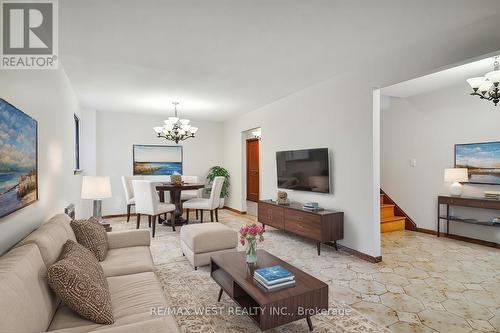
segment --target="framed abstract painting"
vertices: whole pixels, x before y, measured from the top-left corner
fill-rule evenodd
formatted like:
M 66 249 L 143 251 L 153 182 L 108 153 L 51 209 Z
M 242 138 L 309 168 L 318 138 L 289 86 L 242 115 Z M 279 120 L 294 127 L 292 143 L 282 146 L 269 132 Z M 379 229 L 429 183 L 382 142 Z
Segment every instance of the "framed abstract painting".
M 133 145 L 133 175 L 171 175 L 177 173 L 182 175 L 183 167 L 183 155 L 182 146 L 145 145 Z
M 33 203 L 38 200 L 37 144 L 37 121 L 4 100 L 0 98 L 0 218 L 10 214 Z
M 459 144 L 455 144 L 455 168 L 467 168 L 469 176 L 469 183 L 481 184 L 500 185 L 500 142 L 487 142 L 483 143 Z

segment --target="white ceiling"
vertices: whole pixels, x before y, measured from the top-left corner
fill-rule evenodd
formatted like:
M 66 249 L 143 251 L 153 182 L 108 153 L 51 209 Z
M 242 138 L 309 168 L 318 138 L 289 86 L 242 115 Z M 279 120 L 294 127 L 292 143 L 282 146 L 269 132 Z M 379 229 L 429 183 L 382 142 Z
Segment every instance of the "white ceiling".
M 500 14 L 500 1 L 496 0 L 378 0 L 324 1 L 308 0 L 162 0 L 60 0 L 60 45 L 61 61 L 82 103 L 99 111 L 114 112 L 137 112 L 165 114 L 170 113 L 172 99 L 181 102 L 179 109 L 182 115 L 197 118 L 223 120 L 268 104 L 294 92 L 363 64 L 368 59 L 398 52 L 405 57 L 405 45 L 420 43 L 422 48 L 432 50 L 425 42 L 427 38 L 444 38 L 448 35 L 474 30 L 477 23 L 491 23 L 492 34 L 498 34 L 500 23 Z
M 490 57 L 455 67 L 403 82 L 381 89 L 381 93 L 388 96 L 404 98 L 437 90 L 448 86 L 452 86 L 461 83 L 468 88 L 469 86 L 465 79 L 473 77 L 484 76 L 484 74 L 493 70 L 494 57 Z

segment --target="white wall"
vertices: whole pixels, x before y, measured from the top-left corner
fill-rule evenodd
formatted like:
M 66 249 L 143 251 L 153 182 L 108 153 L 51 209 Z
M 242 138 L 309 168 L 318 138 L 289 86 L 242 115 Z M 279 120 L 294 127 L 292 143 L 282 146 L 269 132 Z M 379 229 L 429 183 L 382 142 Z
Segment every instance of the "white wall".
M 463 83 L 430 93 L 407 98 L 392 98 L 381 113 L 381 186 L 415 222 L 418 227 L 436 230 L 437 198 L 439 194 L 449 195 L 449 185 L 443 182 L 444 169 L 454 166 L 454 145 L 460 143 L 499 141 L 500 107 L 494 107 L 491 102 L 482 101 L 469 95 L 470 89 L 467 83 Z M 492 241 L 500 242 L 500 228 L 480 226 L 475 226 L 451 222 L 450 231 L 455 234 Z M 478 185 L 469 184 L 464 186 L 464 195 L 482 197 L 484 190 L 500 190 L 500 186 Z M 454 210 L 457 215 L 471 217 L 488 217 L 498 216 L 498 212 L 469 209 Z M 410 167 L 410 158 L 417 158 L 417 165 L 414 169 Z
M 0 220 L 0 253 L 2 253 L 24 237 L 52 215 L 63 212 L 64 207 L 70 203 L 75 203 L 76 209 L 79 216 L 85 216 L 90 212 L 80 199 L 80 189 L 81 177 L 73 175 L 74 165 L 73 113 L 80 113 L 79 106 L 75 95 L 63 70 L 2 70 L 0 76 L 0 97 L 12 104 L 38 121 L 38 153 L 39 201 Z
M 126 175 L 132 175 L 132 144 L 152 144 L 175 145 L 174 141 L 168 143 L 165 139 L 157 138 L 152 127 L 161 125 L 167 116 L 106 112 L 97 112 L 97 174 L 111 176 L 111 181 L 113 197 L 103 201 L 103 215 L 122 214 L 126 212 L 125 198 L 122 187 L 120 177 Z M 210 167 L 222 164 L 223 158 L 223 124 L 219 122 L 200 121 L 195 119 L 191 119 L 192 124 L 199 128 L 195 138 L 178 143 L 183 146 L 183 174 L 188 175 L 199 176 L 201 182 L 206 182 L 206 176 Z

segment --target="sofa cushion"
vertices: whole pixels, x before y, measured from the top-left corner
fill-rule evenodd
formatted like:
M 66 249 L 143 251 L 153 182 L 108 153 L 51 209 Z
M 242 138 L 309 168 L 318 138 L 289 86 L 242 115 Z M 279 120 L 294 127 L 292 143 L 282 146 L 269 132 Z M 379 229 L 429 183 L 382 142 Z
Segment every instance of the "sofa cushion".
M 219 223 L 212 223 L 196 224 L 186 225 L 181 228 L 180 234 L 180 238 L 195 254 L 198 253 L 210 252 L 227 249 L 237 248 L 238 238 L 237 232 Z
M 47 284 L 46 277 L 47 275 L 46 268 L 38 248 L 35 244 L 29 244 L 15 248 L 0 258 L 0 332 L 20 332 L 24 333 L 45 331 L 49 325 L 58 305 L 58 300 Z
M 115 322 L 112 326 L 99 326 L 97 330 L 94 323 L 81 318 L 76 314 L 62 304 L 55 314 L 48 331 L 58 330 L 77 333 L 81 332 L 98 331 L 102 328 L 110 328 L 159 318 L 153 314 L 151 309 L 158 307 L 162 308 L 166 307 L 168 303 L 165 298 L 164 294 L 158 279 L 153 272 L 145 272 L 136 274 L 126 275 L 107 278 Z M 179 332 L 175 319 L 171 315 L 161 316 L 161 318 L 168 323 L 167 327 L 176 328 L 165 332 Z M 142 332 L 149 332 L 145 330 Z
M 96 257 L 99 261 L 103 261 L 106 257 L 108 249 L 107 233 L 104 227 L 97 220 L 93 218 L 89 218 L 88 220 L 73 220 L 70 224 L 73 230 L 77 240 L 80 244 L 84 246 L 92 252 Z
M 96 323 L 103 324 L 111 324 L 114 322 L 110 295 L 104 275 L 101 267 L 92 253 L 84 247 L 70 240 L 69 240 L 63 248 L 61 257 L 62 259 L 50 266 L 48 270 L 48 281 L 49 285 L 67 306 L 82 316 Z
M 137 230 L 132 230 L 114 231 L 107 233 L 108 241 L 108 250 L 127 247 L 144 246 L 150 247 L 150 234 L 149 230 L 141 229 L 135 229 Z
M 68 239 L 76 241 L 76 239 L 72 229 L 70 226 L 71 219 L 66 214 L 57 214 L 24 239 L 16 246 L 20 246 L 31 243 L 35 243 L 38 247 L 46 267 L 48 267 L 58 260 L 62 249 Z
M 152 272 L 154 268 L 153 260 L 148 246 L 136 246 L 132 247 L 129 247 L 113 249 L 109 250 L 106 259 L 100 263 L 103 269 L 104 273 L 107 277 L 146 272 Z M 149 231 L 148 233 L 148 239 L 149 237 Z

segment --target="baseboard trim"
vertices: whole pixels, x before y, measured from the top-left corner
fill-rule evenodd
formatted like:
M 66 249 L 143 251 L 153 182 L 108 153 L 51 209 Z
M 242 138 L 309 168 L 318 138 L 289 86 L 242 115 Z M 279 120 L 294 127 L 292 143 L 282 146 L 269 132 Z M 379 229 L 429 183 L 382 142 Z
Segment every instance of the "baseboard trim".
M 247 213 L 246 211 L 242 211 L 226 206 L 225 206 L 222 208 L 238 214 L 241 215 L 246 215 Z
M 126 212 L 125 214 L 116 214 L 106 215 L 102 216 L 103 219 L 110 218 L 127 217 L 127 216 Z M 130 216 L 133 217 L 131 216 L 136 216 L 136 214 L 135 213 L 131 213 Z
M 454 234 L 450 234 L 440 233 L 440 237 L 443 237 L 452 239 L 466 242 L 485 246 L 495 248 L 499 248 L 500 250 L 500 244 L 498 243 L 483 240 L 464 236 Z M 437 236 L 437 232 L 434 230 L 422 228 L 417 228 L 416 232 L 420 232 L 428 234 Z
M 382 261 L 382 256 L 379 256 L 375 257 L 359 251 L 353 249 L 343 245 L 338 244 L 338 249 L 342 250 L 363 260 L 373 263 L 378 263 Z M 327 243 L 325 244 L 329 245 L 331 244 Z

